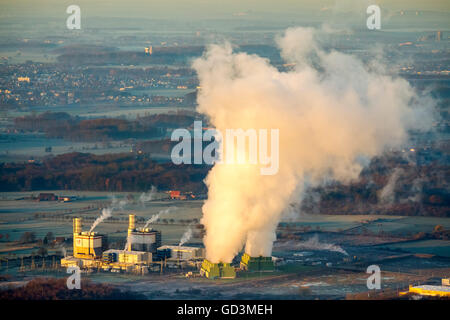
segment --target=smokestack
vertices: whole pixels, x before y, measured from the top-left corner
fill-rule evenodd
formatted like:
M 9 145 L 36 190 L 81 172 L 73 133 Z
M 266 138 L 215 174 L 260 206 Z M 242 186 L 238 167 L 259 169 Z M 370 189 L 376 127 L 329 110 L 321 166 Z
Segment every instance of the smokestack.
M 129 216 L 129 220 L 128 233 L 129 235 L 134 229 L 135 231 L 135 216 L 134 214 L 130 214 Z
M 73 233 L 76 234 L 80 234 L 82 232 L 81 223 L 81 218 L 74 218 L 73 221 Z
M 135 232 L 135 216 L 134 214 L 130 214 L 129 217 L 128 235 L 128 236 L 126 248 L 127 251 L 131 251 L 132 241 L 130 241 L 131 237 L 131 234 L 134 230 Z

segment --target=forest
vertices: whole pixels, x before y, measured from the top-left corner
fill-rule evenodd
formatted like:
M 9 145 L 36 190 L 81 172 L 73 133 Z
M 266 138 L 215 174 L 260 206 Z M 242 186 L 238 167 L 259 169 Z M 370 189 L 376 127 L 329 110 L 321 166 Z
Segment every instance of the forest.
M 206 187 L 203 182 L 209 169 L 205 166 L 195 165 L 175 165 L 171 163 L 158 164 L 145 155 L 141 156 L 129 153 L 125 153 L 98 155 L 74 152 L 47 158 L 37 163 L 0 163 L 0 191 L 64 190 L 120 191 L 147 191 L 154 185 L 160 190 L 174 190 L 189 191 L 199 193 L 206 193 Z
M 71 141 L 100 142 L 113 140 L 134 139 L 146 139 L 163 136 L 168 128 L 184 128 L 192 125 L 195 120 L 199 118 L 199 114 L 191 113 L 157 114 L 140 117 L 134 120 L 111 118 L 83 119 L 79 117 L 70 115 L 64 112 L 46 112 L 39 114 L 33 114 L 15 118 L 14 121 L 15 129 L 24 132 L 40 132 L 45 134 L 47 138 L 59 138 Z
M 66 282 L 66 278 L 37 278 L 30 281 L 22 287 L 8 289 L 0 291 L 0 300 L 126 300 L 143 299 L 146 297 L 138 293 L 130 292 L 124 292 L 110 285 L 97 283 L 94 283 L 88 280 L 81 280 L 81 290 L 68 290 Z

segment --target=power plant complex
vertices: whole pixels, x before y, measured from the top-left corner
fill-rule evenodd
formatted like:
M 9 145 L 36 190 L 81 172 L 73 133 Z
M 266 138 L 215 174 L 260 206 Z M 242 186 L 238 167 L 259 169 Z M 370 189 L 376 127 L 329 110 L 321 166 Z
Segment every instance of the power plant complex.
M 126 247 L 122 250 L 107 248 L 107 236 L 96 232 L 82 231 L 82 218 L 73 219 L 73 255 L 61 258 L 61 267 L 77 266 L 86 270 L 98 270 L 117 273 L 126 272 L 141 274 L 145 274 L 151 271 L 162 271 L 164 267 L 187 265 L 195 267 L 200 270 L 200 275 L 212 279 L 231 279 L 236 277 L 236 271 L 259 272 L 267 272 L 274 271 L 274 264 L 271 257 L 250 257 L 247 253 L 243 253 L 239 267 L 235 267 L 228 263 L 213 263 L 205 259 L 205 249 L 200 247 L 169 245 L 161 245 L 161 232 L 150 228 L 136 228 L 136 216 L 130 213 L 129 218 Z
M 203 258 L 203 253 L 204 249 L 195 247 L 161 246 L 161 233 L 156 230 L 148 228 L 136 228 L 135 223 L 135 215 L 130 213 L 127 237 L 127 243 L 124 250 L 114 249 L 107 249 L 105 245 L 106 236 L 95 232 L 83 232 L 81 225 L 81 218 L 75 218 L 73 224 L 73 256 L 65 257 L 61 259 L 61 266 L 65 267 L 72 266 L 77 266 L 84 269 L 100 269 L 104 271 L 119 272 L 126 272 L 147 273 L 149 269 L 153 270 L 162 268 L 163 262 L 165 266 L 172 261 L 201 261 Z

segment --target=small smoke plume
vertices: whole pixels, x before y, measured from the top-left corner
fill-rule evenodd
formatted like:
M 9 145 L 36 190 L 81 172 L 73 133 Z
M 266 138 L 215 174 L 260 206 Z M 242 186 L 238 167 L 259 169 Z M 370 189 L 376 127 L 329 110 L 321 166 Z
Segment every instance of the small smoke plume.
M 401 175 L 403 174 L 404 170 L 400 168 L 395 168 L 394 172 L 393 172 L 389 178 L 387 183 L 386 184 L 381 190 L 379 193 L 379 200 L 383 203 L 387 203 L 391 204 L 394 203 L 395 199 L 395 189 L 396 183 Z
M 103 208 L 102 211 L 101 215 L 95 220 L 89 231 L 89 232 L 93 232 L 93 231 L 97 226 L 99 224 L 104 220 L 110 217 L 111 217 L 113 208 Z
M 300 249 L 311 250 L 318 250 L 329 251 L 338 252 L 348 256 L 348 253 L 341 247 L 337 245 L 329 243 L 319 241 L 319 237 L 316 233 L 314 236 L 305 241 L 295 244 L 295 247 Z
M 112 212 L 116 209 L 123 209 L 123 207 L 129 202 L 125 200 L 122 200 L 118 201 L 116 198 L 113 198 L 111 205 L 107 208 L 103 208 L 102 211 L 101 215 L 95 220 L 90 229 L 89 232 L 93 232 L 96 227 L 102 222 L 106 219 L 112 216 Z
M 418 202 L 420 203 L 422 199 L 422 195 L 423 189 L 424 179 L 420 177 L 415 179 L 414 180 L 412 184 L 411 191 L 414 194 L 410 196 L 409 196 L 407 200 L 410 201 L 414 202 Z
M 151 190 L 150 191 L 146 193 L 142 193 L 139 198 L 139 202 L 143 205 L 147 204 L 145 203 L 151 201 L 152 201 L 156 199 L 157 189 L 155 186 L 151 186 Z
M 144 229 L 148 227 L 149 225 L 153 223 L 159 219 L 161 215 L 168 214 L 168 213 L 177 209 L 177 207 L 171 207 L 160 211 L 156 214 L 151 217 L 151 218 L 147 220 L 146 224 L 144 225 Z
M 181 238 L 178 246 L 181 246 L 188 242 L 191 239 L 193 231 L 192 230 L 192 226 L 190 225 Z
M 326 178 L 344 182 L 357 178 L 366 162 L 361 161 L 381 154 L 388 148 L 397 149 L 408 141 L 408 130 L 430 129 L 432 121 L 430 109 L 433 105 L 432 99 L 418 95 L 406 80 L 389 75 L 383 70 L 381 62 L 366 65 L 354 56 L 332 50 L 324 51 L 317 42 L 315 31 L 309 28 L 290 28 L 277 41 L 283 58 L 286 62 L 295 66 L 292 71 L 281 72 L 265 58 L 241 52 L 234 53 L 230 44 L 210 46 L 203 56 L 194 61 L 193 67 L 198 74 L 201 88 L 198 97 L 198 111 L 208 117 L 211 124 L 222 133 L 228 129 L 279 130 L 279 169 L 276 175 L 260 175 L 260 169 L 265 165 L 248 163 L 243 164 L 216 163 L 209 173 L 205 181 L 208 188 L 208 198 L 203 207 L 202 223 L 205 227 L 206 234 L 203 240 L 206 248 L 206 258 L 212 262 L 231 262 L 235 255 L 245 246 L 245 251 L 252 256 L 271 256 L 276 227 L 286 208 L 302 192 L 306 179 L 315 187 Z M 224 147 L 222 158 L 226 158 L 227 151 Z

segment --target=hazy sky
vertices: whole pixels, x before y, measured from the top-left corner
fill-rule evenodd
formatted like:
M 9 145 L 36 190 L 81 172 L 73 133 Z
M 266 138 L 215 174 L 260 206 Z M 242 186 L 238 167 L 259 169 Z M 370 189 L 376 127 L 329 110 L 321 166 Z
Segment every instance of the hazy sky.
M 301 14 L 307 12 L 317 12 L 330 10 L 334 12 L 359 11 L 371 4 L 379 4 L 383 9 L 392 10 L 423 10 L 450 11 L 450 0 L 319 0 L 196 0 L 0 0 L 1 10 L 0 16 L 31 16 L 35 15 L 50 16 L 56 16 L 64 12 L 67 6 L 73 4 L 79 5 L 83 11 L 91 16 L 118 17 L 151 17 L 168 18 L 183 17 L 188 19 L 220 17 L 232 16 L 237 13 L 260 14 L 289 15 Z

